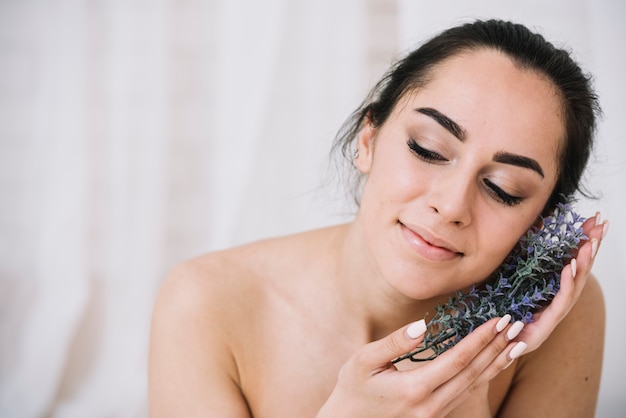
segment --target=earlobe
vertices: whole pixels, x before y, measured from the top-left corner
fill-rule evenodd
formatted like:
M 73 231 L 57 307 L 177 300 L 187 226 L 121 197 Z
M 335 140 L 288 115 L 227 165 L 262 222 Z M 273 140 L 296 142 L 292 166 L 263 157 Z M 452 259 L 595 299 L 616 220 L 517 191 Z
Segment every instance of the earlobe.
M 373 158 L 374 142 L 376 130 L 372 125 L 368 118 L 358 135 L 356 142 L 356 149 L 354 159 L 354 164 L 358 170 L 367 175 L 370 172 Z

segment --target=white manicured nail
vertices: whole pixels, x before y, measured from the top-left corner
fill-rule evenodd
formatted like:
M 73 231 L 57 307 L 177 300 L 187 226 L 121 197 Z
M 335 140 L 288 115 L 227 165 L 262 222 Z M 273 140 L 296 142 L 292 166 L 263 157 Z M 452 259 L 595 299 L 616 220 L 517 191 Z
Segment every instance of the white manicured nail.
M 511 315 L 507 314 L 500 319 L 496 325 L 496 332 L 498 333 L 502 331 L 510 322 L 511 318 Z
M 507 332 L 507 339 L 512 340 L 519 334 L 524 327 L 524 323 L 520 321 L 516 321 L 509 329 Z
M 602 238 L 603 240 L 606 236 L 608 232 L 609 226 L 609 222 L 606 220 L 604 221 L 603 230 Z
M 509 353 L 509 357 L 512 361 L 513 360 L 517 358 L 523 354 L 527 347 L 527 344 L 523 342 L 518 342 Z
M 599 225 L 600 223 L 601 216 L 599 215 L 601 215 L 599 211 L 597 213 L 596 211 L 595 221 L 595 225 Z
M 594 259 L 597 253 L 598 247 L 598 243 L 597 239 L 593 238 L 591 242 L 592 242 L 592 247 L 591 258 Z
M 424 320 L 423 319 L 413 323 L 407 328 L 406 332 L 409 338 L 414 339 L 418 338 L 426 332 L 426 325 Z
M 576 277 L 576 273 L 577 263 L 575 258 L 573 258 L 570 263 L 572 275 L 573 279 L 574 278 Z

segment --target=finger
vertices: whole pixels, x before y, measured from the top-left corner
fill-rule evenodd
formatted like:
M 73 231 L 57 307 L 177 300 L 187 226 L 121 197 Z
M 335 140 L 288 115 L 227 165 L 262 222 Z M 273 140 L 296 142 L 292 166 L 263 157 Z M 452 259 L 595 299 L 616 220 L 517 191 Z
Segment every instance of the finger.
M 560 283 L 560 288 L 551 304 L 541 312 L 541 316 L 549 313 L 561 319 L 566 315 L 580 296 L 585 285 L 599 247 L 601 239 L 605 236 L 608 229 L 608 222 L 598 223 L 599 219 L 599 213 L 595 216 L 586 220 L 583 225 L 583 229 L 588 238 L 584 242 L 582 240 L 576 255 L 562 271 Z
M 601 242 L 608 232 L 609 227 L 609 223 L 607 220 L 601 221 L 599 211 L 595 216 L 587 219 L 582 225 L 582 229 L 587 238 L 581 242 L 584 243 L 594 238 L 598 239 L 599 242 Z
M 367 373 L 375 373 L 388 368 L 391 361 L 413 350 L 422 342 L 426 327 L 425 321 L 422 319 L 406 326 L 392 333 L 386 337 L 363 346 L 357 353 L 354 360 L 359 364 L 359 368 Z
M 443 415 L 447 416 L 448 413 L 456 408 L 471 396 L 476 396 L 475 393 L 483 387 L 488 386 L 488 383 L 500 373 L 507 368 L 518 358 L 524 353 L 527 347 L 526 342 L 510 342 L 501 353 L 495 358 L 475 381 L 470 384 L 456 396 L 452 400 L 450 403 L 443 408 Z
M 434 390 L 448 381 L 466 369 L 472 362 L 477 355 L 491 343 L 505 326 L 497 326 L 510 320 L 510 316 L 500 323 L 501 318 L 495 318 L 486 322 L 464 338 L 451 349 L 445 352 L 432 361 L 428 366 L 417 369 L 412 372 L 423 376 L 423 380 L 429 384 L 431 390 Z M 478 365 L 474 365 L 475 367 L 471 372 L 476 374 L 477 377 L 480 373 L 475 369 Z
M 595 217 L 587 220 L 583 225 L 583 231 L 588 238 L 580 244 L 579 249 L 574 260 L 572 260 L 574 270 L 572 275 L 575 280 L 575 299 L 577 300 L 585 285 L 587 277 L 591 271 L 594 261 L 603 240 L 606 236 L 608 232 L 609 224 L 607 220 L 600 222 L 600 215 L 598 211 Z M 576 279 L 578 277 L 583 279 Z
M 567 308 L 563 313 L 567 313 L 573 304 L 579 297 L 586 283 L 587 276 L 590 272 L 602 238 L 605 236 L 608 229 L 608 221 L 600 223 L 600 215 L 598 211 L 594 217 L 589 218 L 583 223 L 582 228 L 586 238 L 580 242 L 575 255 L 570 261 L 569 265 L 564 268 L 561 275 L 560 285 L 560 289 L 551 305 L 557 305 L 561 304 Z
M 449 384 L 451 388 L 446 388 L 442 387 L 435 391 L 433 397 L 439 397 L 446 391 L 450 389 L 452 393 L 456 393 L 448 404 L 443 407 L 443 415 L 447 416 L 448 413 L 456 408 L 471 396 L 476 396 L 475 394 L 482 387 L 488 386 L 488 383 L 500 373 L 507 368 L 518 358 L 524 353 L 527 347 L 526 342 L 511 342 L 506 337 L 504 349 L 496 354 L 496 357 L 488 365 L 477 378 L 472 381 L 466 381 L 468 376 L 457 375 Z M 498 336 L 489 346 L 498 344 L 498 351 L 502 345 L 503 337 L 507 332 L 503 332 L 502 336 Z M 495 352 L 488 354 L 486 350 L 480 353 L 480 356 L 484 356 L 487 360 L 493 356 Z M 508 329 L 508 332 L 521 328 L 514 326 L 518 324 L 524 325 L 520 322 L 517 322 Z M 478 358 L 474 361 L 479 361 Z
M 490 363 L 476 381 L 475 385 L 480 385 L 488 382 L 509 366 L 516 359 L 526 352 L 528 346 L 526 342 L 522 341 L 514 341 L 517 336 L 523 331 L 525 324 L 519 321 L 517 321 L 508 328 L 505 335 L 507 343 L 506 347 L 497 355 L 496 359 Z
M 586 284 L 602 240 L 606 236 L 609 225 L 607 221 L 600 222 L 598 213 L 595 217 L 590 218 L 583 223 L 583 231 L 588 238 L 580 243 L 576 256 L 562 271 L 559 290 L 550 304 L 539 312 L 533 315 L 534 322 L 526 327 L 520 336 L 528 345 L 526 352 L 532 351 L 545 341 L 561 320 L 568 314 L 579 298 Z
M 600 214 L 598 211 L 595 216 L 588 218 L 583 222 L 582 227 L 583 233 L 587 236 L 589 236 L 589 234 L 594 227 L 600 224 Z
M 539 347 L 556 327 L 561 320 L 566 316 L 579 298 L 587 279 L 590 267 L 589 260 L 594 246 L 597 241 L 594 237 L 591 242 L 587 242 L 581 247 L 578 257 L 570 262 L 563 270 L 561 274 L 560 288 L 551 303 L 541 311 L 533 315 L 534 322 L 527 325 L 520 335 L 520 339 L 524 340 L 528 345 L 526 352 L 532 351 Z M 577 262 L 578 259 L 587 260 L 582 262 Z
M 569 265 L 565 267 L 561 275 L 560 288 L 556 295 L 552 304 L 562 305 L 567 308 L 565 314 L 569 311 L 575 302 L 577 301 L 585 286 L 593 264 L 594 260 L 599 248 L 601 236 L 602 236 L 605 223 L 592 228 L 590 240 L 586 242 L 580 247 L 577 256 L 571 260 Z
M 581 246 L 576 257 L 571 260 L 569 266 L 570 274 L 562 275 L 561 282 L 561 287 L 573 287 L 575 296 L 575 299 L 577 299 L 585 285 L 593 264 L 596 255 L 598 251 L 600 242 L 597 238 L 593 237 L 587 242 Z
M 445 379 L 445 381 L 433 390 L 431 397 L 435 404 L 451 409 L 462 401 L 464 393 L 472 390 L 481 384 L 487 381 L 486 379 L 478 380 L 491 365 L 494 370 L 503 370 L 510 361 L 503 352 L 509 346 L 510 340 L 516 337 L 523 325 L 520 321 L 513 326 L 507 326 L 511 318 L 508 314 L 500 320 L 488 322 L 469 335 L 455 347 L 439 357 L 443 360 L 439 366 L 445 368 L 445 373 L 439 373 L 439 379 Z M 472 341 L 470 337 L 479 337 Z M 452 370 L 457 372 L 450 376 Z M 433 376 L 428 380 L 433 381 Z
M 477 356 L 473 362 L 478 365 L 477 370 L 482 370 L 476 378 L 474 374 L 469 372 L 470 368 L 466 369 L 449 382 L 449 386 L 446 390 L 450 390 L 454 393 L 458 392 L 449 404 L 445 406 L 444 412 L 446 413 L 454 409 L 475 392 L 486 385 L 495 377 L 509 366 L 526 351 L 527 345 L 525 342 L 517 342 L 513 341 L 526 325 L 522 321 L 517 321 L 509 326 L 502 332 L 482 351 Z M 436 391 L 436 396 L 443 392 L 445 388 L 441 388 Z
M 594 259 L 601 242 L 606 235 L 608 231 L 609 224 L 606 220 L 602 222 L 600 220 L 600 214 L 598 211 L 595 216 L 588 219 L 583 223 L 582 228 L 585 238 L 580 241 L 575 256 L 580 267 L 580 263 L 582 260 L 585 264 L 587 259 L 581 259 L 580 255 L 583 247 L 595 239 L 597 242 L 594 247 L 590 258 L 592 260 Z
M 595 239 L 598 241 L 598 247 L 608 233 L 609 223 L 606 219 L 602 223 L 595 226 L 591 229 L 589 233 L 586 234 L 588 238 L 586 242 L 589 242 Z M 595 252 L 592 256 L 595 257 Z

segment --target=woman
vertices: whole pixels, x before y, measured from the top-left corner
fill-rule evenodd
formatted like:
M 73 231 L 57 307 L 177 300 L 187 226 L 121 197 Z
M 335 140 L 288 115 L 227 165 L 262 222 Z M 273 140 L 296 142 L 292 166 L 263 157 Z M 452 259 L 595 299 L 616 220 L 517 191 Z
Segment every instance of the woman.
M 418 365 L 391 362 L 423 341 L 425 315 L 452 293 L 485 280 L 494 271 L 529 227 L 553 208 L 561 196 L 576 191 L 591 148 L 597 105 L 588 80 L 570 57 L 524 27 L 501 21 L 478 22 L 447 30 L 401 60 L 377 86 L 339 135 L 336 145 L 350 155 L 363 180 L 356 219 L 346 224 L 269 240 L 203 256 L 178 266 L 165 281 L 155 306 L 150 357 L 150 407 L 152 416 L 287 417 L 376 417 L 593 416 L 597 396 L 603 351 L 604 309 L 600 288 L 589 270 L 608 225 L 596 216 L 585 222 L 584 230 L 589 238 L 580 246 L 575 259 L 562 270 L 561 288 L 553 302 L 522 329 L 522 323 L 509 324 L 507 316 L 488 321 L 438 358 Z

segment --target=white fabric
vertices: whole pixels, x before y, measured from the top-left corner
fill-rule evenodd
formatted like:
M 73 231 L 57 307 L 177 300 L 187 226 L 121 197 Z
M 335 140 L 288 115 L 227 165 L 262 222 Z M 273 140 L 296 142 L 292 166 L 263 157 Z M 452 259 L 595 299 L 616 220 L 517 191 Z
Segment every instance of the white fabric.
M 313 227 L 339 220 L 316 193 L 335 128 L 366 90 L 360 74 L 364 66 L 364 47 L 359 44 L 364 11 L 359 1 L 256 2 L 206 1 L 150 1 L 29 0 L 0 2 L 1 133 L 2 206 L 0 283 L 2 352 L 0 378 L 0 416 L 7 417 L 120 417 L 145 416 L 147 343 L 151 305 L 160 282 L 174 263 L 200 253 L 272 234 Z
M 0 417 L 146 417 L 146 367 L 150 310 L 161 280 L 175 263 L 200 253 L 256 239 L 339 222 L 347 218 L 346 207 L 324 183 L 328 152 L 335 131 L 364 95 L 381 67 L 398 51 L 455 22 L 474 16 L 510 17 L 544 29 L 546 34 L 579 50 L 580 61 L 595 73 L 606 116 L 600 132 L 599 163 L 594 165 L 590 185 L 605 192 L 602 201 L 588 204 L 611 220 L 611 231 L 594 267 L 605 289 L 608 307 L 607 350 L 599 416 L 609 417 L 626 406 L 619 394 L 626 345 L 619 319 L 620 296 L 626 291 L 626 273 L 619 260 L 624 257 L 626 225 L 620 217 L 624 205 L 625 147 L 618 125 L 626 111 L 623 50 L 625 6 L 620 0 L 560 0 L 552 2 L 473 2 L 471 9 L 461 1 L 438 3 L 409 0 L 308 0 L 304 1 L 170 0 L 5 0 L 0 2 Z

